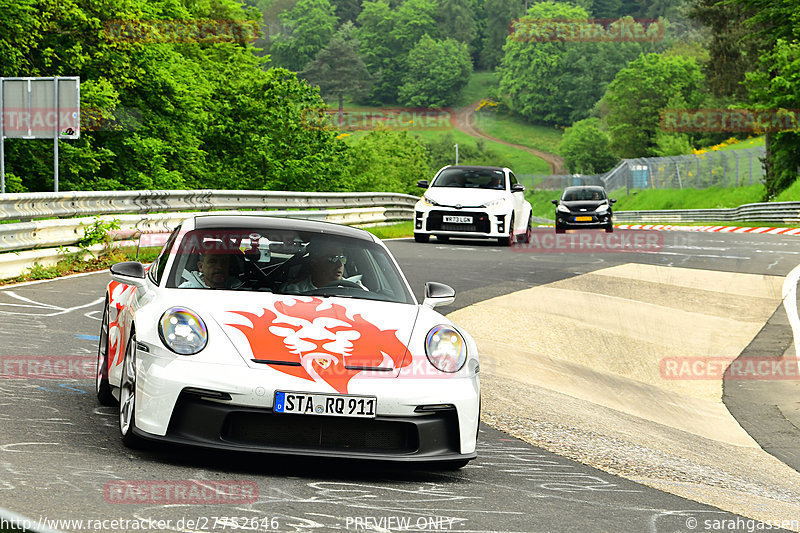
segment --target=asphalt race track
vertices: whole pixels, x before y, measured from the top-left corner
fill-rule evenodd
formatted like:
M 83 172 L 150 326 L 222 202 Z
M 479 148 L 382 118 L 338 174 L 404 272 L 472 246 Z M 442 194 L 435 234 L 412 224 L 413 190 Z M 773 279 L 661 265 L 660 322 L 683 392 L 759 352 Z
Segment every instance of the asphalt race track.
M 91 373 L 81 379 L 0 379 L 0 507 L 31 519 L 35 528 L 43 524 L 61 531 L 262 531 L 641 532 L 748 531 L 748 519 L 623 479 L 530 445 L 482 423 L 477 460 L 455 472 L 362 463 L 201 452 L 172 448 L 131 452 L 120 443 L 115 409 L 97 405 Z M 420 299 L 424 281 L 442 281 L 456 288 L 456 304 L 439 310 L 444 314 L 492 298 L 625 263 L 784 276 L 800 262 L 800 237 L 767 235 L 663 232 L 658 249 L 636 252 L 539 253 L 498 247 L 495 243 L 471 241 L 419 244 L 407 239 L 387 242 Z M 94 364 L 103 293 L 108 274 L 99 273 L 0 289 L 0 363 L 21 356 L 80 356 Z M 244 487 L 249 497 L 231 501 L 205 495 L 197 502 L 168 501 L 170 492 L 193 482 L 208 486 Z M 137 501 L 113 489 L 126 483 L 156 482 L 161 489 L 150 501 Z

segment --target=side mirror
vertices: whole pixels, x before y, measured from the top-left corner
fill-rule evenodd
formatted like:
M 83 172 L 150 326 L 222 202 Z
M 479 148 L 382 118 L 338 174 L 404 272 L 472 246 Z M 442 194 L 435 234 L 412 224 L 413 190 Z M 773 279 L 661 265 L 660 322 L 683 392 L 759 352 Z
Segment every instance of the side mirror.
M 436 282 L 425 282 L 425 297 L 422 305 L 432 308 L 443 305 L 447 305 L 454 302 L 456 293 L 454 289 L 448 285 Z
M 616 202 L 618 200 L 614 199 L 609 199 L 609 203 L 612 204 Z
M 145 268 L 142 263 L 134 261 L 127 261 L 114 264 L 110 267 L 111 278 L 121 283 L 141 288 L 145 288 L 146 284 L 145 278 L 146 274 Z
M 429 181 L 427 180 L 420 180 L 417 182 L 417 186 L 421 188 L 426 188 L 426 190 L 429 186 Z
M 511 188 L 512 193 L 515 192 L 521 192 L 525 191 L 525 189 L 524 185 L 517 183 L 518 184 L 514 184 Z
M 554 199 L 555 200 L 551 200 L 551 203 L 555 205 L 558 205 L 559 201 Z

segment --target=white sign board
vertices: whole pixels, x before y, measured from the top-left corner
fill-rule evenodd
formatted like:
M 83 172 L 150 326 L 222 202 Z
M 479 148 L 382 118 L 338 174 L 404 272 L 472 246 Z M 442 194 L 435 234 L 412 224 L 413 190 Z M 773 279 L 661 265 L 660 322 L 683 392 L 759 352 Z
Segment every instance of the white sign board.
M 2 134 L 4 138 L 51 139 L 57 137 L 61 139 L 77 139 L 80 135 L 80 81 L 78 77 L 59 77 L 57 78 L 0 78 L 0 110 L 2 114 Z

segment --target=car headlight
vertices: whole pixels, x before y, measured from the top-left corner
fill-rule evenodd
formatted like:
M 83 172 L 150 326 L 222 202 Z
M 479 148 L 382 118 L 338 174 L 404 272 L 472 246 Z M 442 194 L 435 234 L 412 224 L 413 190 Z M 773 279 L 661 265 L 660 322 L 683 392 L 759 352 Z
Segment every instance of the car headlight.
M 600 206 L 596 209 L 597 214 L 598 213 L 605 213 L 607 212 L 609 207 L 607 204 L 604 204 Z
M 165 346 L 172 351 L 181 355 L 192 355 L 201 351 L 207 345 L 207 329 L 202 319 L 194 312 L 186 308 L 174 307 L 166 311 L 160 319 L 158 329 L 160 338 Z
M 426 195 L 423 195 L 421 200 L 424 205 L 435 206 L 441 205 L 439 203 L 433 200 Z
M 425 347 L 426 354 L 428 359 L 434 367 L 441 371 L 451 373 L 456 372 L 462 368 L 466 360 L 467 353 L 466 344 L 462 336 L 452 326 L 438 325 L 431 329 L 426 336 Z
M 506 203 L 507 199 L 507 198 L 503 197 L 483 204 L 483 207 L 488 208 L 497 207 L 502 205 Z
M 566 213 L 570 213 L 570 211 L 566 206 L 562 205 L 558 205 L 556 209 L 559 212 Z

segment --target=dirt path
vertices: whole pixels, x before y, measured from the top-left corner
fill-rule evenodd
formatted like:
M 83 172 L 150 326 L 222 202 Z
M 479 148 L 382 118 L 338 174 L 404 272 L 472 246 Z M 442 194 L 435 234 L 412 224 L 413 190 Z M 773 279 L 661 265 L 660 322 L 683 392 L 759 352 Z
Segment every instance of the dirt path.
M 550 165 L 552 174 L 564 174 L 565 172 L 563 159 L 559 156 L 521 145 L 508 142 L 488 135 L 477 129 L 474 124 L 474 113 L 480 102 L 480 100 L 467 106 L 455 109 L 455 127 L 459 130 L 473 137 L 486 139 L 525 151 L 546 161 Z

